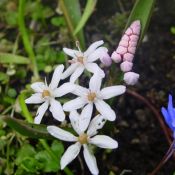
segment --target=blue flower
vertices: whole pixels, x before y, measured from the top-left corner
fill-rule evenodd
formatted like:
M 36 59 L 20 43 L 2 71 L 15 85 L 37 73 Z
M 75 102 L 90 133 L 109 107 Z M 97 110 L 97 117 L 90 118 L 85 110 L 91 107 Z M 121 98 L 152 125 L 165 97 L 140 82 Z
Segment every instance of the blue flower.
M 161 111 L 167 124 L 171 129 L 173 131 L 173 135 L 175 139 L 175 108 L 173 106 L 173 102 L 172 95 L 169 94 L 168 106 L 167 109 L 164 107 L 161 108 Z

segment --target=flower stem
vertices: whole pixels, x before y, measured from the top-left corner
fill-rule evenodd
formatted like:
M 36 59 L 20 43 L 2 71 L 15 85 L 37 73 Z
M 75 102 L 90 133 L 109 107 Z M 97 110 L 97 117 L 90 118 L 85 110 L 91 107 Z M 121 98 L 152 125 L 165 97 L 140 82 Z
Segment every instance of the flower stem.
M 19 29 L 21 33 L 22 38 L 25 49 L 31 61 L 32 66 L 31 67 L 33 68 L 33 72 L 35 79 L 38 79 L 39 78 L 37 64 L 36 65 L 35 55 L 31 45 L 31 43 L 29 39 L 28 33 L 25 25 L 24 13 L 25 9 L 25 4 L 26 0 L 19 0 L 18 18 L 18 21 Z
M 175 150 L 174 151 L 175 139 L 170 146 L 167 152 L 157 166 L 149 175 L 155 175 L 163 166 L 169 159 L 171 157 Z

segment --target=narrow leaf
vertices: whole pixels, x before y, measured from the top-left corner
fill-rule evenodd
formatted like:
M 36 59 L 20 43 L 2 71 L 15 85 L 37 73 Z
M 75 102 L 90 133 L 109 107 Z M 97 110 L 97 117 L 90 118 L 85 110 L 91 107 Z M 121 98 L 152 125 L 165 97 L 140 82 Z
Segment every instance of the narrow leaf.
M 23 91 L 18 97 L 19 102 L 22 112 L 22 114 L 29 123 L 33 123 L 33 118 L 29 111 L 25 102 L 25 94 Z
M 0 53 L 0 63 L 5 64 L 29 64 L 30 62 L 30 60 L 25 57 L 17 55 L 6 53 Z
M 73 0 L 75 1 L 69 0 L 61 0 L 59 1 L 61 9 L 62 10 L 66 21 L 70 32 L 74 40 L 75 41 L 79 41 L 82 48 L 85 48 L 85 44 L 83 31 L 82 30 L 80 31 L 75 35 L 73 33 L 75 28 L 78 24 L 81 19 L 81 10 L 79 0 Z
M 5 123 L 6 121 L 7 125 L 21 134 L 28 137 L 33 138 L 40 138 L 49 139 L 53 138 L 47 131 L 47 126 L 45 125 L 39 124 L 41 125 L 36 124 L 32 124 L 27 122 L 26 121 L 13 118 L 6 116 L 1 116 L 1 118 Z
M 141 24 L 141 31 L 139 43 L 141 42 L 147 29 L 150 19 L 152 15 L 155 3 L 156 0 L 137 0 L 135 3 L 135 4 L 132 10 L 127 23 L 126 28 L 128 28 L 132 22 L 136 20 L 140 20 Z
M 92 13 L 93 12 L 97 2 L 97 0 L 88 0 L 86 4 L 86 6 L 83 14 L 80 21 L 77 26 L 74 32 L 74 35 L 76 35 L 84 26 Z

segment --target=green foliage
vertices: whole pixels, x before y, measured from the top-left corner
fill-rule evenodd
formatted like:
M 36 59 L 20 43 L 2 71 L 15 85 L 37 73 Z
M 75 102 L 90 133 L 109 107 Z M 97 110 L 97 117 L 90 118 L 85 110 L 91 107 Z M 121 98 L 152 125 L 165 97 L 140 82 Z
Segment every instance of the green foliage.
M 0 53 L 0 63 L 7 64 L 29 64 L 30 60 L 29 62 L 29 59 L 25 58 L 25 57 L 12 54 L 4 53 Z
M 27 136 L 31 138 L 46 138 L 44 139 L 48 138 L 49 139 L 53 137 L 47 132 L 47 129 L 45 125 L 41 125 L 29 123 L 23 120 L 21 120 L 13 118 L 6 116 L 1 116 L 2 120 L 7 123 L 8 127 L 9 126 L 16 131 L 25 136 Z
M 63 11 L 65 19 L 66 19 L 67 25 L 72 36 L 74 40 L 75 41 L 79 41 L 82 48 L 86 47 L 85 46 L 84 35 L 82 30 L 80 30 L 75 36 L 74 33 L 75 27 L 76 27 L 81 19 L 81 11 L 80 7 L 79 0 L 74 0 L 73 4 L 72 1 L 73 0 L 60 0 L 60 6 L 62 11 Z
M 96 6 L 97 0 L 88 0 L 86 4 L 86 6 L 83 14 L 80 21 L 75 29 L 73 34 L 76 35 L 81 29 L 82 31 L 82 29 L 85 25 L 88 19 L 91 15 L 94 10 L 95 6 Z
M 56 171 L 60 170 L 60 160 L 61 156 L 64 151 L 64 148 L 61 142 L 54 140 L 51 145 L 51 149 L 55 155 L 56 159 L 51 156 L 46 150 L 39 150 L 35 148 L 29 144 L 24 144 L 22 148 L 18 151 L 16 161 L 15 159 L 15 163 L 18 167 L 16 174 L 18 175 L 22 175 L 25 173 L 30 173 L 35 174 L 39 172 L 58 172 Z M 40 147 L 39 149 L 41 149 Z

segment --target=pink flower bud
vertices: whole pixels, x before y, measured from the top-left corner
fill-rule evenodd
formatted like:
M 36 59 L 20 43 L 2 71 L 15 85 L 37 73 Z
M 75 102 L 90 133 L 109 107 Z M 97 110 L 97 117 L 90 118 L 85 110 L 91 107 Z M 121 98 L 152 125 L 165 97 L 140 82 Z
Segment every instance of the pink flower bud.
M 130 53 L 127 53 L 123 55 L 123 61 L 127 61 L 132 62 L 134 57 L 134 55 Z
M 120 54 L 119 54 L 115 51 L 114 51 L 111 56 L 112 60 L 116 63 L 122 62 L 121 61 L 122 59 Z
M 112 57 L 112 58 L 115 62 L 119 62 L 120 60 L 120 58 L 124 60 L 122 61 L 127 61 L 132 62 L 133 60 L 134 55 L 136 50 L 137 43 L 139 38 L 140 30 L 141 27 L 140 22 L 139 20 L 135 20 L 125 32 L 121 39 L 120 43 L 119 41 L 119 46 L 117 48 L 115 52 L 113 52 Z
M 132 70 L 133 63 L 128 61 L 124 61 L 124 62 L 120 64 L 120 67 L 123 72 L 127 72 L 131 70 Z
M 100 61 L 101 61 L 103 65 L 108 67 L 109 66 L 112 64 L 112 60 L 108 53 L 104 52 L 103 56 L 101 58 L 100 56 Z
M 135 85 L 138 81 L 140 75 L 136 73 L 132 72 L 128 72 L 124 74 L 124 80 L 127 85 Z

